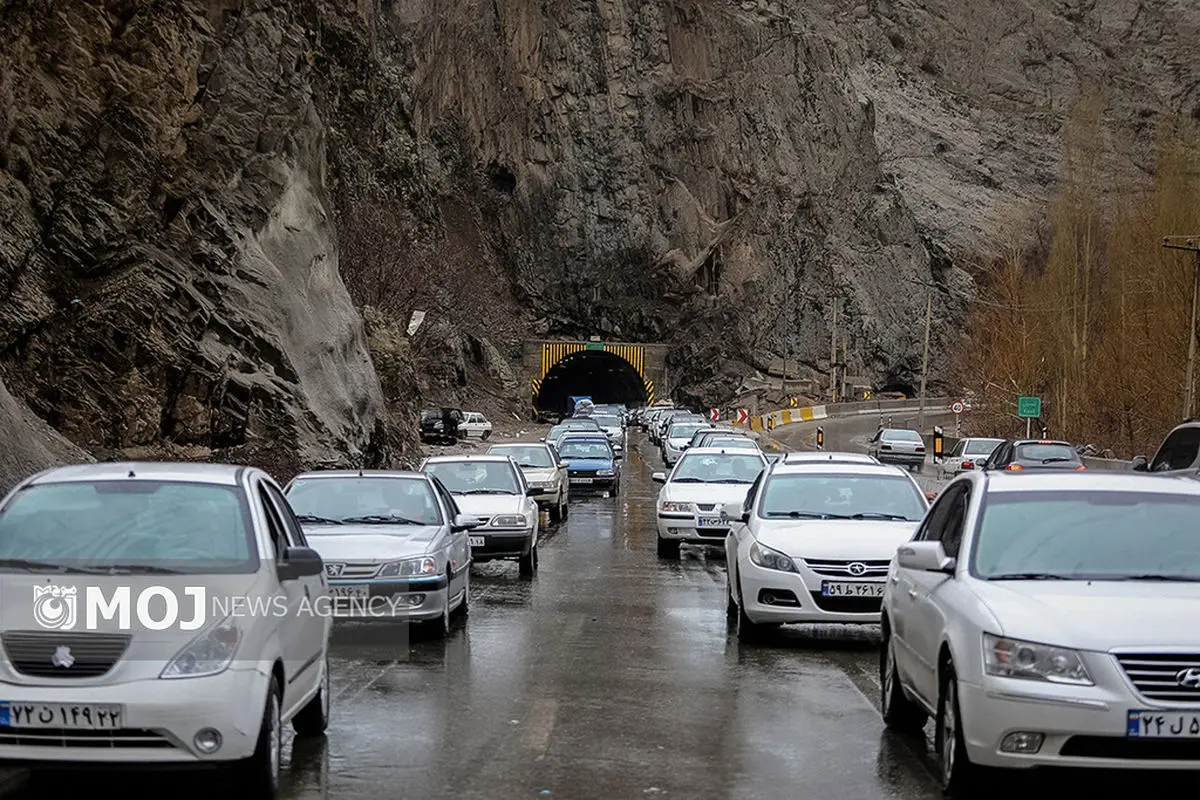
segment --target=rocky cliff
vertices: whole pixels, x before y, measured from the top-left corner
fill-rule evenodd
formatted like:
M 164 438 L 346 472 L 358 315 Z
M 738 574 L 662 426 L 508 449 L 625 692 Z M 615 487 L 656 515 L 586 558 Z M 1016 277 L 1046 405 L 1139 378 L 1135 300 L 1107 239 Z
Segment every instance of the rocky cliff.
M 168 445 L 215 457 L 256 457 L 264 448 L 291 465 L 386 460 L 385 407 L 405 418 L 419 401 L 478 400 L 481 386 L 503 404 L 523 392 L 510 367 L 523 337 L 594 334 L 672 344 L 672 373 L 695 398 L 722 400 L 742 376 L 786 357 L 826 370 L 835 304 L 850 371 L 880 382 L 912 383 L 919 369 L 925 296 L 934 297 L 934 377 L 972 284 L 963 267 L 1045 204 L 1056 179 L 1064 120 L 1088 86 L 1102 89 L 1110 172 L 1147 173 L 1158 121 L 1198 116 L 1200 7 L 1182 0 L 978 0 L 805 1 L 797 0 L 357 0 L 0 0 L 0 365 L 12 395 L 73 442 L 106 455 Z M 403 334 L 410 312 L 429 313 L 416 337 Z M 354 305 L 371 307 L 366 335 Z

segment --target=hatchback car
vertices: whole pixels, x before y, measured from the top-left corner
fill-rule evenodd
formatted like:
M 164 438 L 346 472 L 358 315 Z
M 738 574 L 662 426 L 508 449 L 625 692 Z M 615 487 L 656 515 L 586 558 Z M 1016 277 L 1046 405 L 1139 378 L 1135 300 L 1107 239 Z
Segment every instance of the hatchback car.
M 598 491 L 618 495 L 620 486 L 620 455 L 604 436 L 575 433 L 563 439 L 558 449 L 559 456 L 567 465 L 569 484 L 574 492 Z
M 939 477 L 946 478 L 952 478 L 965 471 L 982 469 L 984 463 L 987 459 L 1004 440 L 993 438 L 969 437 L 961 439 L 957 442 L 949 455 L 938 466 Z
M 560 458 L 553 446 L 542 443 L 514 443 L 491 446 L 487 454 L 507 456 L 515 461 L 531 487 L 540 488 L 545 493 L 537 498 L 538 506 L 548 512 L 551 522 L 557 523 L 567 518 L 569 511 L 569 482 L 567 472 L 567 463 Z
M 760 451 L 718 448 L 699 448 L 685 452 L 671 473 L 655 472 L 652 477 L 655 482 L 664 484 L 657 499 L 657 554 L 664 558 L 678 558 L 681 542 L 721 546 L 729 529 L 729 520 L 721 514 L 726 503 L 742 504 L 748 490 L 768 462 Z
M 982 768 L 1050 766 L 1166 770 L 1200 770 L 1200 630 L 1194 621 L 1200 604 L 1200 528 L 1200 483 L 1187 479 L 1098 471 L 1084 475 L 1044 472 L 1035 481 L 1008 472 L 966 472 L 943 490 L 912 541 L 900 548 L 889 570 L 884 602 L 881 672 L 883 715 L 890 728 L 914 730 L 933 715 L 942 784 L 950 793 L 971 798 Z
M 908 429 L 880 428 L 870 440 L 868 446 L 868 453 L 882 463 L 906 466 L 911 470 L 920 471 L 926 461 L 926 450 L 923 439 L 917 431 Z
M 285 492 L 312 546 L 323 556 L 336 616 L 359 619 L 407 620 L 421 623 L 430 634 L 441 637 L 449 634 L 452 615 L 468 612 L 471 556 L 467 532 L 479 523 L 461 515 L 452 497 L 425 473 L 383 471 L 330 471 L 303 472 L 290 482 Z
M 914 479 L 898 467 L 841 460 L 794 463 L 784 461 L 773 464 L 751 488 L 743 506 L 727 507 L 726 514 L 733 522 L 726 540 L 728 611 L 741 641 L 755 641 L 771 626 L 800 623 L 878 623 L 887 568 L 898 547 L 910 540 L 929 503 Z
M 221 464 L 104 463 L 51 469 L 23 481 L 0 503 L 0 648 L 0 758 L 49 768 L 56 762 L 227 767 L 240 771 L 239 788 L 247 795 L 273 796 L 279 784 L 282 725 L 290 721 L 298 735 L 317 736 L 326 730 L 331 702 L 328 655 L 331 618 L 321 610 L 329 600 L 321 557 L 309 544 L 277 484 L 261 470 Z
M 448 455 L 428 458 L 422 464 L 420 470 L 436 478 L 452 496 L 466 521 L 477 524 L 468 535 L 472 561 L 480 563 L 496 560 L 517 560 L 520 577 L 532 578 L 538 568 L 537 542 L 539 529 L 539 515 L 535 497 L 545 494 L 543 489 L 530 486 L 515 462 L 506 455 Z
M 984 462 L 983 469 L 990 471 L 1025 471 L 1066 470 L 1085 471 L 1086 467 L 1074 447 L 1067 441 L 1011 440 L 1002 442 Z

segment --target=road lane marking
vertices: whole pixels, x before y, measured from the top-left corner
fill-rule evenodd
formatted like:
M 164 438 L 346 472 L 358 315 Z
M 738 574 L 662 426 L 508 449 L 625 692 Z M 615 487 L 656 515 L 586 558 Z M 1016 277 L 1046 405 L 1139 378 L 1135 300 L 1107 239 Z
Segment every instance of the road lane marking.
M 523 738 L 523 742 L 526 747 L 538 752 L 537 760 L 544 759 L 549 740 L 556 721 L 558 706 L 558 700 L 553 698 L 539 698 L 533 702 L 533 706 L 526 720 L 526 728 Z

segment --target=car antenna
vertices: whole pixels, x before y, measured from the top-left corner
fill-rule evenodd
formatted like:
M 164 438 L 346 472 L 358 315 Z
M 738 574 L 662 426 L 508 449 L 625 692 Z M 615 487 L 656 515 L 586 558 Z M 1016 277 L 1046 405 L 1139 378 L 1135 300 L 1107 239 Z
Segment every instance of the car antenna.
M 364 478 L 363 470 L 361 467 L 358 470 L 358 477 L 362 478 L 363 476 Z
M 130 469 L 127 476 L 129 478 L 136 478 L 136 475 L 133 469 Z

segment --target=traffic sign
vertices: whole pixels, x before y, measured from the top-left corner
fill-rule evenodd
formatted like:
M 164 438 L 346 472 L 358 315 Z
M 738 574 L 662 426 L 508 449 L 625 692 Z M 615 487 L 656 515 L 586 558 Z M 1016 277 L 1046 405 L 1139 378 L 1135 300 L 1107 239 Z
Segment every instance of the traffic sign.
M 743 408 L 738 408 L 735 421 L 739 424 L 747 424 L 749 417 L 749 413 L 747 409 Z
M 720 415 L 719 409 L 715 408 L 711 408 L 709 412 L 709 419 L 714 422 L 719 421 Z
M 960 401 L 955 401 L 951 406 L 951 411 L 956 415 L 962 414 L 965 409 L 964 404 Z
M 1041 397 L 1018 397 L 1018 410 L 1017 414 L 1018 418 L 1033 419 L 1041 417 Z

